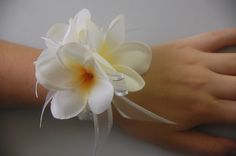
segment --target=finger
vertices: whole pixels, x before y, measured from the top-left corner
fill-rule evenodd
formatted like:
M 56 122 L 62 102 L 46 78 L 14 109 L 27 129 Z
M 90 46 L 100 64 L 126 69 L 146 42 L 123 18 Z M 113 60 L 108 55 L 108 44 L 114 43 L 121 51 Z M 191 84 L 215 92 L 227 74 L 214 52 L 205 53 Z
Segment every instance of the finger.
M 193 131 L 183 132 L 178 132 L 169 139 L 168 142 L 172 147 L 172 148 L 176 148 L 178 150 L 186 151 L 195 155 L 212 156 L 221 156 L 228 155 L 233 152 L 236 148 L 236 142 L 232 140 L 220 137 L 217 137 L 209 135 L 205 133 L 192 130 Z
M 212 113 L 213 111 L 215 115 L 213 115 L 212 114 L 211 119 L 209 119 L 209 122 L 214 123 L 232 124 L 235 124 L 236 122 L 236 101 L 234 100 L 217 99 L 215 104 L 216 104 L 214 108 L 212 108 Z
M 200 50 L 205 51 L 212 52 L 217 50 L 226 46 L 236 45 L 236 28 L 232 28 L 230 29 L 224 29 L 211 32 L 208 32 L 197 35 L 190 37 L 186 38 L 182 40 L 185 45 L 193 47 Z
M 236 75 L 236 53 L 202 53 L 201 61 L 204 65 L 205 66 L 209 69 L 217 73 L 221 74 L 232 75 Z
M 236 76 L 226 75 L 219 74 L 215 73 L 213 73 L 208 85 L 207 84 L 207 89 L 213 96 L 218 98 L 221 99 L 236 100 Z

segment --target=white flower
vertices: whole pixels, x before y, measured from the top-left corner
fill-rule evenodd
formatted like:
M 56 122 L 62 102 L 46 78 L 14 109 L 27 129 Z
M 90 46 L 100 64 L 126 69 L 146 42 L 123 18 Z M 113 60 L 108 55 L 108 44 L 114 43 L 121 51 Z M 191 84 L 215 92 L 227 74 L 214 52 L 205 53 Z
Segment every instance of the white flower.
M 104 32 L 98 29 L 96 25 L 92 21 L 88 21 L 88 27 L 87 29 L 88 33 L 87 35 L 88 39 L 88 43 L 95 53 L 94 55 L 95 57 L 109 76 L 118 75 L 116 74 L 122 73 L 124 77 L 125 85 L 128 91 L 137 91 L 143 88 L 145 84 L 144 80 L 140 75 L 147 71 L 149 69 L 152 57 L 152 52 L 148 45 L 140 42 L 125 42 L 125 35 L 124 18 L 121 14 L 113 20 L 108 28 L 108 30 Z
M 52 26 L 51 27 L 47 33 L 46 38 L 51 40 L 59 44 L 63 45 L 67 43 L 74 42 L 82 43 L 86 42 L 87 36 L 87 26 L 91 18 L 91 15 L 88 9 L 83 9 L 77 13 L 74 17 L 69 20 L 69 24 L 59 23 L 55 24 Z M 46 43 L 48 46 L 48 43 L 46 39 Z
M 69 20 L 69 24 L 59 23 L 52 25 L 48 31 L 45 38 L 44 36 L 43 38 L 47 47 L 43 52 L 42 52 L 37 61 L 42 61 L 45 59 L 52 58 L 50 57 L 55 57 L 57 50 L 62 46 L 68 43 L 73 43 L 71 42 L 79 43 L 83 43 L 85 42 L 87 38 L 86 34 L 87 30 L 87 26 L 91 18 L 90 12 L 86 9 L 83 9 L 77 13 L 74 17 Z
M 47 33 L 45 40 L 47 47 L 38 58 L 35 64 L 36 66 L 36 74 L 37 82 L 41 84 L 50 91 L 54 93 L 49 99 L 52 98 L 51 105 L 51 109 L 52 113 L 55 118 L 64 119 L 70 118 L 78 115 L 85 110 L 91 110 L 94 114 L 99 114 L 107 110 L 113 98 L 114 90 L 116 95 L 124 95 L 128 93 L 128 91 L 137 91 L 143 88 L 145 84 L 144 80 L 140 75 L 147 71 L 151 63 L 152 55 L 150 48 L 146 44 L 139 42 L 125 42 L 125 36 L 124 17 L 120 15 L 112 21 L 107 30 L 98 29 L 98 28 L 91 20 L 91 14 L 87 9 L 83 9 L 70 19 L 68 24 L 59 23 L 52 26 Z M 87 109 L 87 103 L 89 107 Z
M 46 39 L 46 43 L 48 47 L 55 52 L 59 46 L 67 43 L 74 42 L 81 43 L 87 46 L 94 52 L 94 56 L 101 66 L 106 73 L 107 73 L 111 80 L 124 79 L 120 82 L 116 81 L 112 81 L 114 86 L 116 90 L 131 91 L 137 91 L 143 88 L 145 84 L 144 80 L 140 75 L 147 71 L 149 69 L 152 57 L 152 53 L 148 45 L 140 42 L 125 42 L 125 35 L 124 18 L 121 14 L 113 20 L 108 28 L 108 30 L 104 31 L 101 29 L 99 30 L 95 24 L 91 20 L 91 14 L 87 9 L 83 9 L 72 19 L 69 20 L 69 25 L 65 24 L 56 24 L 51 27 L 47 34 Z
M 105 74 L 100 68 L 94 60 L 93 57 L 88 49 L 82 45 L 78 43 L 69 43 L 57 49 L 56 55 L 50 55 L 50 53 L 55 53 L 48 51 L 47 53 L 43 53 L 35 63 L 36 67 L 36 77 L 38 82 L 51 91 L 56 91 L 52 98 L 51 105 L 51 111 L 54 117 L 60 119 L 65 119 L 70 118 L 76 116 L 85 109 L 88 104 L 90 110 L 95 114 L 99 114 L 105 111 L 110 105 L 113 97 L 114 91 L 113 87 L 109 80 Z

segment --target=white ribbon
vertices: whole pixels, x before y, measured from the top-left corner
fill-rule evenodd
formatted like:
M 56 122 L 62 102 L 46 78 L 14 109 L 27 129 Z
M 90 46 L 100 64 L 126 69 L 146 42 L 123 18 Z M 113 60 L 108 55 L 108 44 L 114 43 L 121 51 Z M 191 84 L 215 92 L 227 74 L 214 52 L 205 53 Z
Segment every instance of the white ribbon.
M 168 120 L 146 109 L 135 103 L 127 98 L 128 97 L 122 96 L 114 96 L 113 100 L 113 104 L 119 113 L 125 118 L 129 119 L 133 119 L 143 121 L 147 121 L 160 122 L 170 124 L 176 124 L 175 122 Z
M 151 112 L 135 103 L 124 96 L 114 96 L 113 100 L 113 104 L 114 106 L 120 114 L 121 116 L 127 119 L 133 119 L 143 121 L 149 121 L 162 123 L 171 124 L 176 124 L 175 122 L 171 121 Z M 95 136 L 95 143 L 93 152 L 93 156 L 98 156 L 101 151 L 101 150 L 104 145 L 106 140 L 110 133 L 113 123 L 112 107 L 111 106 L 108 110 L 103 113 L 98 115 L 94 114 L 93 115 L 94 126 Z

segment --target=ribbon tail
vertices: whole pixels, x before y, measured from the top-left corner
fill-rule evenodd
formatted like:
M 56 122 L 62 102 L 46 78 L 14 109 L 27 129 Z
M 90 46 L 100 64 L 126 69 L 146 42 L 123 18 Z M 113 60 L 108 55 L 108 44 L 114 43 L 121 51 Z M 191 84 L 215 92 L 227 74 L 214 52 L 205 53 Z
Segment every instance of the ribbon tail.
M 35 95 L 37 99 L 38 97 L 38 81 L 36 81 L 35 88 Z
M 158 122 L 170 124 L 176 124 L 176 123 L 158 115 L 144 108 L 130 100 L 126 97 L 122 96 L 114 96 L 113 101 L 113 103 L 118 112 L 125 118 L 130 119 L 134 119 L 136 120 Z
M 93 156 L 98 156 L 108 137 L 111 131 L 111 130 L 113 123 L 112 107 L 110 106 L 107 111 L 106 111 L 101 114 L 94 114 L 93 112 L 94 129 L 95 133 L 94 148 L 93 152 Z
M 44 112 L 48 104 L 49 104 L 53 97 L 55 93 L 54 91 L 49 91 L 47 95 L 42 109 L 40 119 L 40 129 L 42 126 L 42 121 Z

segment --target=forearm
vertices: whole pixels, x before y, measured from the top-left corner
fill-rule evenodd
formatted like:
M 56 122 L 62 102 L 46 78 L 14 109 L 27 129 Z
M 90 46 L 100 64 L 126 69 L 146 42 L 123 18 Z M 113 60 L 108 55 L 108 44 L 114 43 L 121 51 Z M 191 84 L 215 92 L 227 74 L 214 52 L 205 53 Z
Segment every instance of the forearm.
M 0 107 L 4 108 L 15 107 L 25 107 L 36 106 L 42 104 L 46 94 L 46 90 L 39 86 L 39 97 L 38 100 L 35 96 L 35 83 L 36 81 L 34 73 L 34 65 L 33 63 L 37 57 L 40 53 L 40 49 L 33 48 L 0 40 L 0 100 L 1 102 Z

